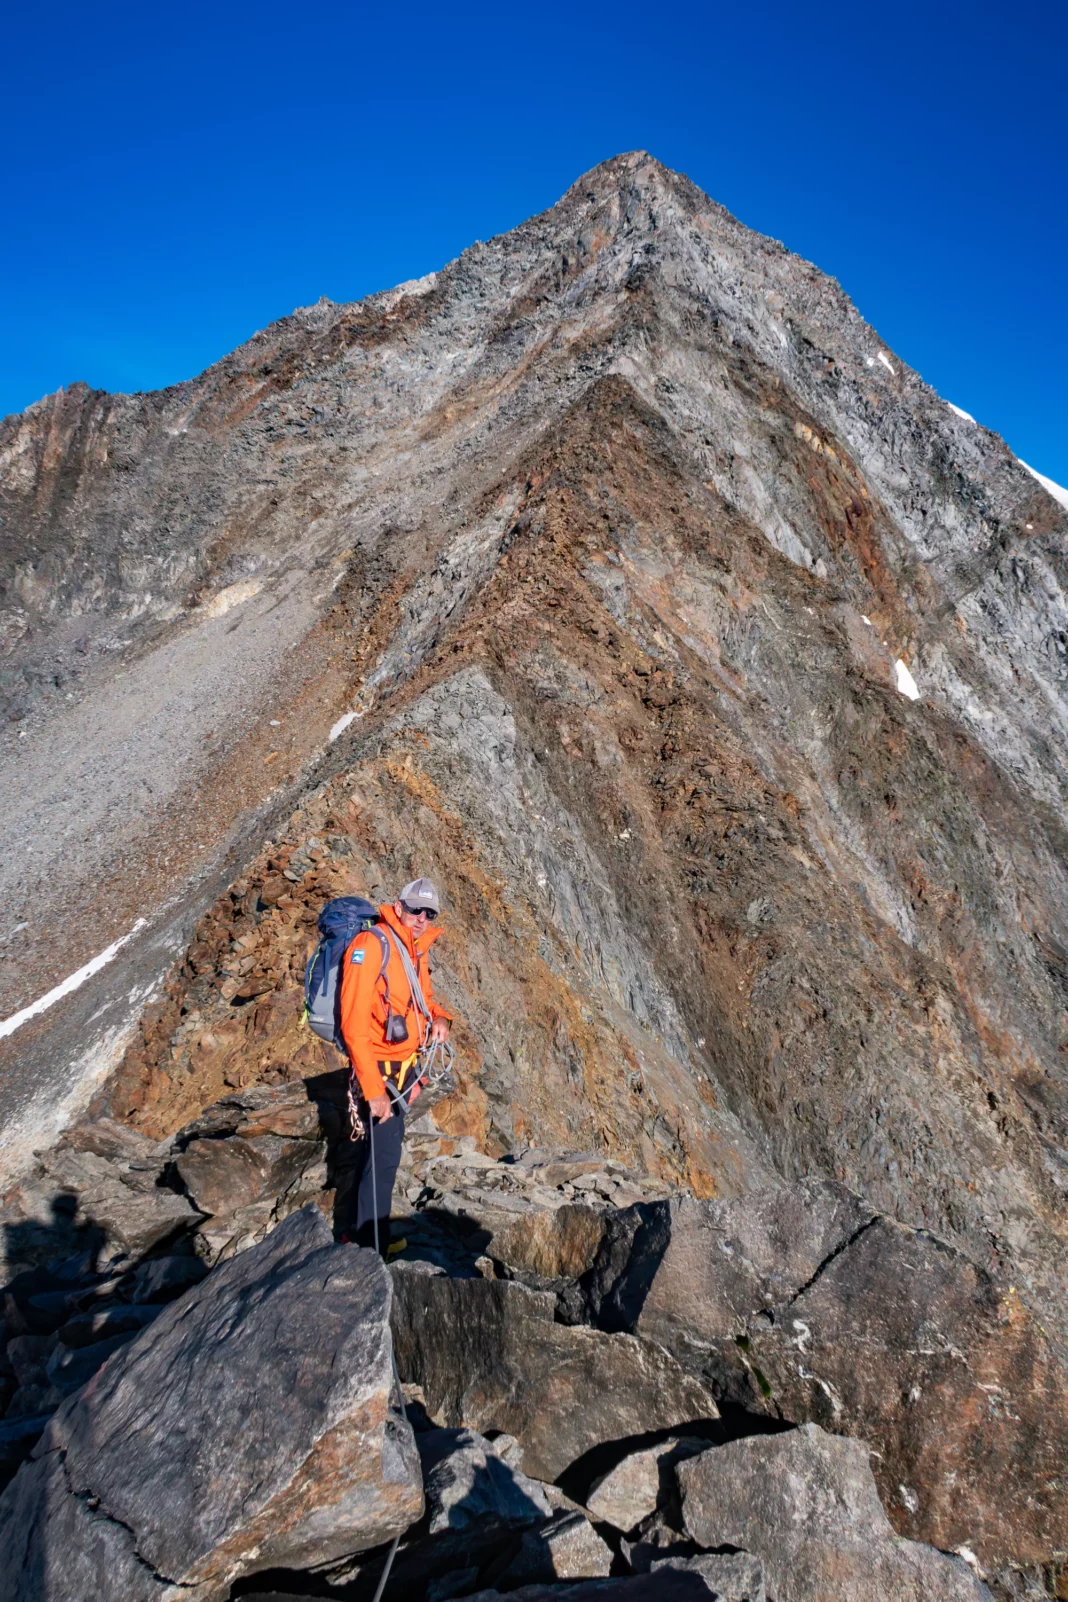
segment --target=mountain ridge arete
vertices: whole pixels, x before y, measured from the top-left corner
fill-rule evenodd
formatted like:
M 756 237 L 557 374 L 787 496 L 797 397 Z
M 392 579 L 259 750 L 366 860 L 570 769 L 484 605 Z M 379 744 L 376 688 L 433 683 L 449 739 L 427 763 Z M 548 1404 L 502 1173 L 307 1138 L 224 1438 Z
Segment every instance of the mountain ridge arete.
M 863 1425 L 841 1424 L 781 1328 L 660 1324 L 642 1264 L 664 1279 L 700 1217 L 743 1196 L 851 1195 L 861 1210 L 835 1273 L 825 1253 L 766 1305 L 813 1304 L 828 1329 L 849 1329 L 850 1296 L 874 1295 L 881 1263 L 918 1265 L 928 1302 L 905 1344 L 957 1308 L 973 1343 L 941 1354 L 946 1439 L 965 1413 L 985 1429 L 1002 1391 L 1042 1397 L 1053 1442 L 1066 1422 L 1068 1330 L 1068 511 L 997 437 L 943 401 L 878 338 L 836 283 L 778 243 L 751 232 L 686 179 L 639 151 L 600 164 L 545 212 L 418 280 L 349 306 L 322 301 L 270 326 L 195 379 L 149 395 L 107 395 L 77 384 L 0 423 L 0 784 L 4 792 L 0 1016 L 9 1018 L 139 927 L 83 985 L 0 1040 L 0 1117 L 9 1208 L 35 1219 L 35 1152 L 85 1117 L 168 1142 L 227 1097 L 338 1067 L 301 1023 L 301 980 L 318 910 L 332 894 L 383 896 L 418 872 L 447 888 L 434 984 L 458 1025 L 456 1090 L 433 1110 L 443 1140 L 469 1140 L 494 1164 L 530 1148 L 595 1154 L 666 1188 L 641 1259 L 635 1234 L 615 1245 L 618 1280 L 583 1290 L 607 1337 L 657 1341 L 677 1364 L 706 1335 L 724 1396 L 763 1407 L 756 1372 L 821 1428 L 875 1438 L 871 1396 L 842 1402 Z M 1064 1484 L 1021 1428 L 993 1471 L 1028 1487 L 975 1537 L 984 1564 L 1048 1562 L 1063 1546 Z M 872 1464 L 893 1529 L 913 1541 L 969 1546 L 976 1504 L 897 1481 Z M 849 1390 L 828 1357 L 823 1385 Z

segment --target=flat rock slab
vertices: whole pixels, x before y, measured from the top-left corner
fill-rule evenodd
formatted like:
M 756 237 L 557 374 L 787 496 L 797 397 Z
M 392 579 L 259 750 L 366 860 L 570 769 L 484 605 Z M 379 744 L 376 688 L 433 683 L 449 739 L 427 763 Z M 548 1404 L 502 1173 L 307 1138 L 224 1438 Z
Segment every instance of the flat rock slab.
M 124 1602 L 218 1602 L 238 1577 L 268 1566 L 306 1567 L 340 1559 L 389 1540 L 421 1516 L 423 1502 L 419 1464 L 410 1426 L 391 1406 L 390 1278 L 374 1253 L 335 1244 L 319 1210 L 309 1207 L 294 1215 L 257 1247 L 221 1266 L 109 1359 L 82 1393 L 65 1404 L 0 1500 L 0 1599 L 4 1602 L 85 1602 L 88 1597 L 113 1597 Z
M 718 1416 L 711 1393 L 657 1345 L 632 1337 L 554 1323 L 555 1298 L 511 1282 L 455 1279 L 413 1272 L 399 1265 L 394 1270 L 393 1336 L 402 1380 L 422 1386 L 429 1415 L 441 1424 L 508 1433 L 521 1443 L 524 1469 L 535 1478 L 552 1481 L 594 1445 Z
M 783 1434 L 755 1436 L 712 1449 L 680 1465 L 678 1473 L 686 1532 L 700 1547 L 735 1547 L 762 1559 L 767 1589 L 776 1602 L 981 1602 L 991 1602 L 990 1594 L 964 1561 L 895 1535 L 881 1505 L 864 1442 L 828 1435 L 812 1424 Z

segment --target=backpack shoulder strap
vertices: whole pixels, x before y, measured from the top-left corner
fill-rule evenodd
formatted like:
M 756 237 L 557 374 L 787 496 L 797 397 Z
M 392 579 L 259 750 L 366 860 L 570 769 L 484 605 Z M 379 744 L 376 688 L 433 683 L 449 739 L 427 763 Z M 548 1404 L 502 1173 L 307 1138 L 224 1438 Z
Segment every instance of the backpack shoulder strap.
M 386 990 L 385 999 L 388 1007 L 390 995 L 390 990 L 387 970 L 390 957 L 390 945 L 384 932 L 376 925 L 370 925 L 359 933 L 371 935 L 378 941 L 381 952 L 381 964 L 375 981 L 376 985 L 380 980 L 385 980 Z

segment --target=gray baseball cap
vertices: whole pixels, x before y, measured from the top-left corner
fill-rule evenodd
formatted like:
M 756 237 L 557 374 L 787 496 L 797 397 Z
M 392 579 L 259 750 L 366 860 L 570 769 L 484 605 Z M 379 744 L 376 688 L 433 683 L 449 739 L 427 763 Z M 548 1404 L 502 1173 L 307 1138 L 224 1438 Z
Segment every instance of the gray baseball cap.
M 440 913 L 440 902 L 437 890 L 429 878 L 421 877 L 409 883 L 399 892 L 398 899 L 411 909 L 416 910 L 424 908 Z

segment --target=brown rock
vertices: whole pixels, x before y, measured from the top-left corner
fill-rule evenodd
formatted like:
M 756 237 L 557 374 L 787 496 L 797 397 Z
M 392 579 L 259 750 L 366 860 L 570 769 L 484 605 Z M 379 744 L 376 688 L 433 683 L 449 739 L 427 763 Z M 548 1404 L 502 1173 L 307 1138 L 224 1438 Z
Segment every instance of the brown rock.
M 604 1231 L 604 1218 L 601 1212 L 583 1204 L 566 1204 L 553 1211 L 542 1212 L 509 1225 L 495 1234 L 486 1249 L 488 1255 L 505 1263 L 509 1268 L 529 1272 L 545 1278 L 579 1278 L 593 1266 Z
M 270 1173 L 270 1163 L 246 1141 L 238 1137 L 227 1139 L 195 1139 L 178 1158 L 175 1165 L 192 1200 L 200 1212 L 214 1216 L 231 1214 L 259 1199 L 265 1193 Z

